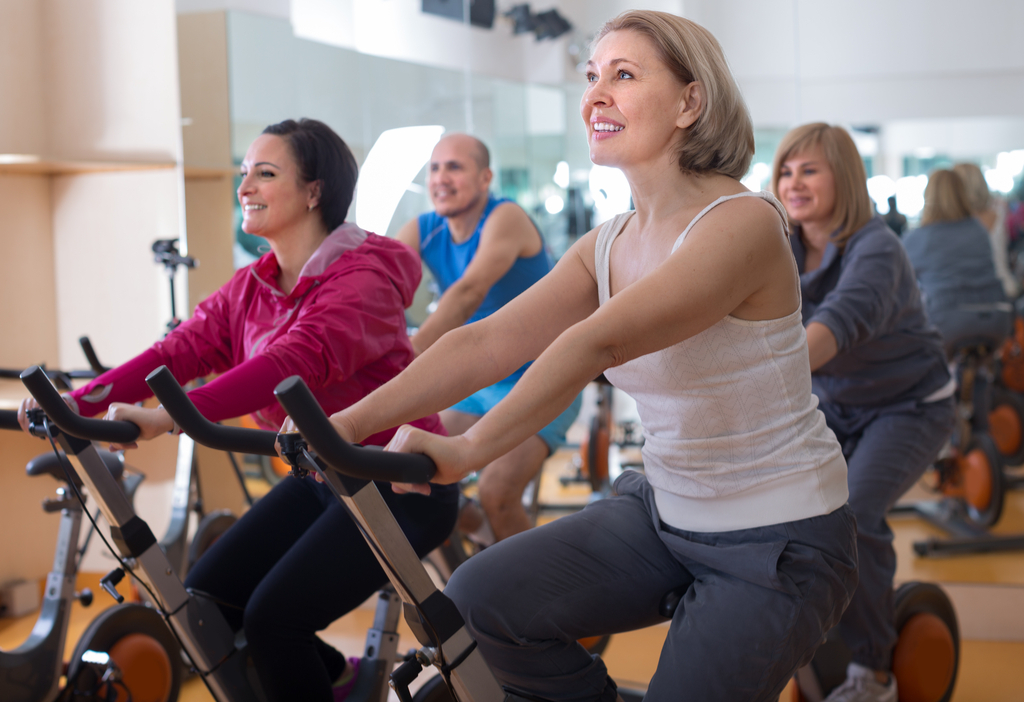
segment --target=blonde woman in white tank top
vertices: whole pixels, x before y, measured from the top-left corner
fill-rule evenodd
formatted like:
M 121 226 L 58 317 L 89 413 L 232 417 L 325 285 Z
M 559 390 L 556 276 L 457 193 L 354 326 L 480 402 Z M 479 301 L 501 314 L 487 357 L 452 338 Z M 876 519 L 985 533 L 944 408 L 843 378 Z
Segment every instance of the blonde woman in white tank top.
M 638 398 L 647 442 L 647 477 L 629 472 L 617 482 L 618 497 L 602 500 L 580 513 L 502 541 L 462 566 L 447 587 L 501 683 L 546 700 L 615 700 L 616 692 L 602 663 L 574 642 L 581 637 L 658 623 L 657 603 L 669 589 L 685 587 L 647 700 L 775 700 L 796 668 L 805 663 L 844 609 L 856 582 L 854 528 L 846 501 L 845 463 L 810 394 L 810 371 L 800 313 L 799 277 L 787 239 L 784 215 L 770 195 L 751 196 L 738 181 L 749 165 L 754 145 L 750 119 L 715 38 L 693 22 L 665 13 L 632 10 L 606 24 L 595 45 L 581 108 L 594 163 L 621 168 L 629 181 L 636 210 L 581 238 L 545 278 L 487 319 L 447 333 L 394 380 L 332 419 L 342 437 L 353 441 L 450 405 L 505 376 L 528 360 L 536 361 L 505 400 L 460 437 L 436 437 L 403 426 L 389 450 L 426 452 L 438 463 L 437 483 L 453 483 L 511 449 L 559 415 L 588 382 L 605 370 Z

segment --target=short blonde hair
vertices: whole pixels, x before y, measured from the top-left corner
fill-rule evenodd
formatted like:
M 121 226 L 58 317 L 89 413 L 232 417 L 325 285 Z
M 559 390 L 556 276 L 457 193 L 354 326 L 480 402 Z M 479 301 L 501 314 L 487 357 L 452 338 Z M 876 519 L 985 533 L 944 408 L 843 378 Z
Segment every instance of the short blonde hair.
M 842 249 L 849 238 L 872 219 L 874 211 L 866 186 L 866 172 L 860 155 L 852 138 L 842 127 L 829 125 L 825 123 L 813 123 L 794 128 L 784 136 L 776 152 L 772 174 L 772 190 L 778 197 L 778 183 L 783 164 L 793 156 L 820 147 L 834 177 L 835 189 L 835 203 L 831 225 L 835 232 L 832 237 L 833 244 Z
M 754 139 L 751 118 L 719 44 L 712 34 L 694 22 L 665 12 L 636 10 L 623 13 L 606 23 L 594 39 L 592 47 L 612 31 L 634 31 L 644 35 L 652 41 L 661 59 L 683 85 L 696 81 L 702 86 L 704 99 L 702 111 L 696 122 L 688 128 L 677 153 L 679 168 L 685 172 L 704 173 L 713 172 L 739 179 L 747 172 L 754 152 Z
M 990 208 L 992 199 L 990 190 L 980 168 L 975 163 L 962 162 L 954 165 L 952 169 L 960 178 L 963 184 L 972 214 L 977 215 L 982 213 Z
M 970 217 L 972 213 L 967 193 L 963 182 L 957 173 L 952 170 L 940 169 L 931 173 L 924 194 L 925 203 L 921 219 L 921 226 L 935 223 L 959 221 Z

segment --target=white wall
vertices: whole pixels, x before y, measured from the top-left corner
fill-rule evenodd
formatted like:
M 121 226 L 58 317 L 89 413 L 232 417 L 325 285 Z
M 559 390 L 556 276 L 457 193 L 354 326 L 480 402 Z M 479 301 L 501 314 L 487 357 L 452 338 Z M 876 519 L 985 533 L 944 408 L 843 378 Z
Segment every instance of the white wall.
M 873 125 L 894 120 L 1018 115 L 1024 113 L 1024 57 L 1019 38 L 1024 32 L 1024 3 L 1014 0 L 868 0 L 829 2 L 811 0 L 687 0 L 687 15 L 713 32 L 721 42 L 750 107 L 755 124 L 784 126 L 816 120 Z

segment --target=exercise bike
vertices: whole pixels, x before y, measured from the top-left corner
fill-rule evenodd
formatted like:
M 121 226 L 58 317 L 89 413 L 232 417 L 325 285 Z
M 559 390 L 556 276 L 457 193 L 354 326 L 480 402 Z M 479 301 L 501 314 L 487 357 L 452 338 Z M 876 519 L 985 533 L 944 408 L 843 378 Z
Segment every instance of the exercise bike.
M 994 402 L 994 358 L 1000 339 L 983 339 L 973 338 L 957 344 L 954 357 L 957 377 L 957 417 L 950 449 L 935 464 L 935 489 L 943 496 L 939 500 L 900 504 L 891 509 L 891 514 L 913 514 L 951 535 L 948 539 L 931 538 L 914 543 L 915 554 L 923 557 L 995 552 L 1024 549 L 1024 535 L 991 535 L 988 530 L 999 521 L 1003 511 L 1005 493 L 1009 485 L 1004 471 L 1003 456 L 991 432 Z M 997 423 L 1003 414 L 996 414 Z
M 24 372 L 23 380 L 46 414 L 45 422 L 49 433 L 74 464 L 67 467 L 81 479 L 111 525 L 110 532 L 121 567 L 105 579 L 113 588 L 126 571 L 139 581 L 155 609 L 146 609 L 165 622 L 160 624 L 164 633 L 176 641 L 218 702 L 261 702 L 265 698 L 246 650 L 244 635 L 232 632 L 216 603 L 201 595 L 186 591 L 166 554 L 159 547 L 149 527 L 136 514 L 105 466 L 93 441 L 122 443 L 133 441 L 139 432 L 135 424 L 81 418 L 67 407 L 39 368 Z M 400 597 L 388 589 L 380 591 L 374 625 L 369 631 L 357 681 L 348 698 L 354 702 L 386 702 L 388 690 L 387 675 L 401 658 L 397 653 L 398 640 L 397 625 L 402 609 Z M 211 448 L 275 456 L 276 433 L 210 424 L 201 417 L 166 367 L 151 384 L 173 418 Z M 95 646 L 86 658 L 114 657 L 115 651 Z M 202 424 L 178 410 L 174 406 L 189 407 Z M 382 500 L 380 506 L 390 515 Z M 135 701 L 140 697 L 132 690 Z
M 298 434 L 278 434 L 283 454 L 297 473 L 316 472 L 347 507 L 402 601 L 405 619 L 423 647 L 391 674 L 391 684 L 403 702 L 450 699 L 462 702 L 493 700 L 520 702 L 525 698 L 499 687 L 464 626 L 462 618 L 452 602 L 437 589 L 378 492 L 373 480 L 420 483 L 428 481 L 435 469 L 427 456 L 383 452 L 376 447 L 354 447 L 342 441 L 302 380 L 294 376 L 281 383 L 274 393 L 304 435 L 317 437 L 309 443 Z M 274 441 L 274 433 L 222 427 L 210 423 L 201 416 L 164 368 L 151 374 L 147 381 L 167 410 L 183 430 L 192 431 L 200 443 L 225 448 L 229 445 L 254 449 Z M 413 698 L 407 687 L 426 665 L 433 665 L 442 673 L 423 686 Z M 669 619 L 683 593 L 675 589 L 665 595 L 658 610 Z M 622 697 L 630 702 L 641 699 L 642 694 L 620 689 Z M 239 437 L 236 443 L 226 441 L 229 436 Z
M 63 484 L 56 491 L 56 497 L 44 501 L 43 508 L 46 513 L 60 513 L 60 525 L 52 570 L 47 577 L 41 611 L 28 639 L 12 651 L 0 651 L 0 698 L 7 702 L 76 702 L 123 699 L 117 693 L 130 690 L 133 702 L 172 702 L 177 699 L 181 676 L 177 644 L 156 611 L 143 605 L 126 603 L 107 609 L 93 620 L 77 642 L 66 669 L 63 657 L 72 603 L 76 601 L 88 608 L 93 602 L 93 593 L 87 589 L 75 592 L 77 570 L 92 535 L 91 529 L 80 547 L 83 507 L 73 494 L 81 485 L 74 474 L 64 471 L 64 460 L 54 454 L 45 454 L 30 461 L 26 469 L 29 476 L 49 475 Z M 97 457 L 110 478 L 130 501 L 142 476 L 126 473 L 120 455 L 97 450 Z M 0 428 L 21 431 L 15 411 L 0 411 Z M 34 435 L 45 437 L 39 412 L 35 410 Z M 61 676 L 66 676 L 66 683 L 61 687 Z

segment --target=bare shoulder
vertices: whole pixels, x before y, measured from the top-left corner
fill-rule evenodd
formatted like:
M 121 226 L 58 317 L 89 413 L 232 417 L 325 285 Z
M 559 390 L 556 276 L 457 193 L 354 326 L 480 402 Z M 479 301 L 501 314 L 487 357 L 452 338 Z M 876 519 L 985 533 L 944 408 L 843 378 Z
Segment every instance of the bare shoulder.
M 493 208 L 485 223 L 484 230 L 504 227 L 525 228 L 528 232 L 537 232 L 532 220 L 521 206 L 513 202 L 504 202 Z
M 519 205 L 513 202 L 505 202 L 496 206 L 488 216 L 481 233 L 481 246 L 488 246 L 487 242 L 501 241 L 503 246 L 515 246 L 518 250 L 518 255 L 526 257 L 534 255 L 543 247 L 542 238 L 532 219 L 528 215 Z
M 710 211 L 704 218 L 718 220 L 722 226 L 735 226 L 745 229 L 751 229 L 757 232 L 773 232 L 786 231 L 787 225 L 780 212 L 773 204 L 764 198 L 756 195 L 751 195 L 740 197 L 736 197 L 720 204 Z
M 788 232 L 788 226 L 780 211 L 775 208 L 770 202 L 759 196 L 744 196 L 730 199 L 715 206 L 702 217 L 693 227 L 687 241 L 697 241 L 703 239 L 706 234 L 715 236 L 726 235 L 734 242 L 748 242 L 752 246 L 771 245 L 784 240 Z
M 601 225 L 591 230 L 581 237 L 571 246 L 563 257 L 563 260 L 569 259 L 577 262 L 583 266 L 596 281 L 596 264 L 595 260 L 596 244 Z

